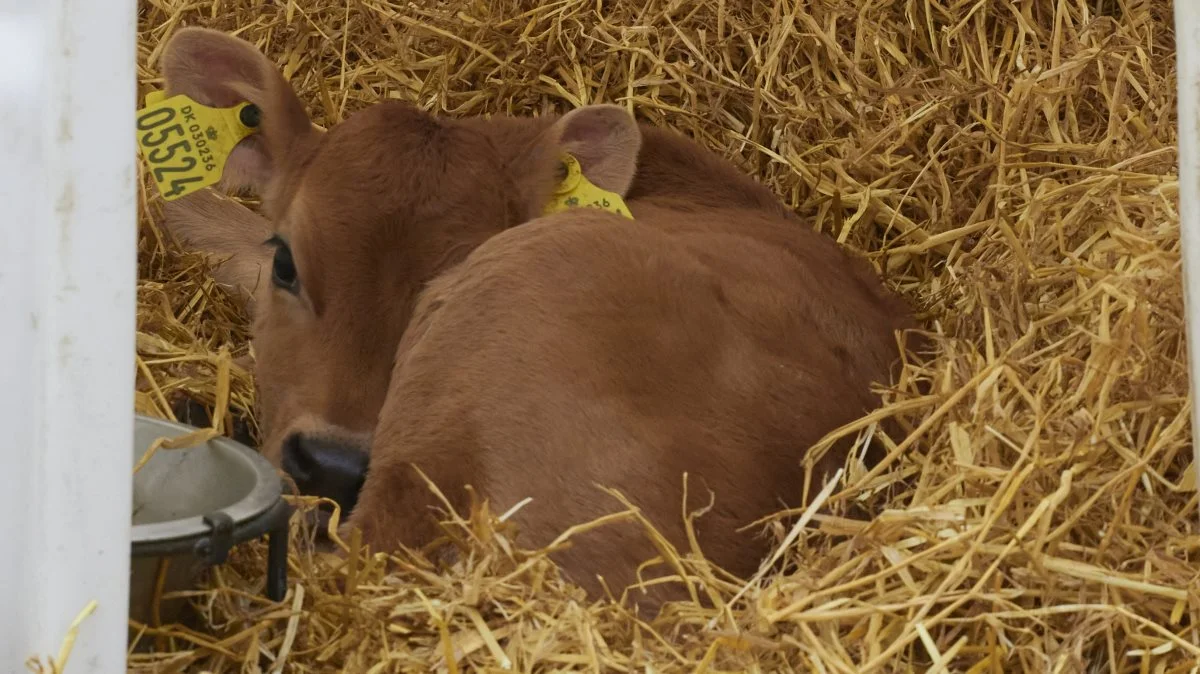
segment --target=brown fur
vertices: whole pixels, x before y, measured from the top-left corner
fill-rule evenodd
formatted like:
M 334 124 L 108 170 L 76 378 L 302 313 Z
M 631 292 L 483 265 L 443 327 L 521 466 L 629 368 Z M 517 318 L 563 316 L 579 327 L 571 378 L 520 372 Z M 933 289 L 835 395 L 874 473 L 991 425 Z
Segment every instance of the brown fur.
M 637 126 L 619 107 L 591 106 L 552 119 L 440 119 L 394 101 L 369 107 L 322 135 L 296 116 L 299 101 L 264 57 L 248 45 L 225 35 L 190 28 L 177 34 L 163 55 L 169 88 L 210 103 L 255 102 L 263 110 L 263 133 L 231 159 L 230 186 L 248 185 L 262 192 L 269 221 L 212 194 L 198 194 L 167 206 L 170 226 L 186 243 L 230 259 L 217 269 L 220 279 L 254 298 L 254 335 L 267 456 L 278 463 L 281 442 L 298 429 L 338 437 L 371 453 L 368 476 L 351 520 L 374 546 L 421 545 L 433 536 L 432 496 L 411 467 L 418 466 L 462 509 L 469 483 L 501 509 L 533 496 L 516 517 L 529 544 L 545 544 L 569 527 L 619 508 L 593 485 L 617 487 L 678 546 L 686 545 L 681 520 L 684 472 L 695 509 L 715 495 L 715 508 L 699 520 L 700 543 L 713 561 L 739 576 L 753 573 L 766 550 L 764 541 L 735 529 L 785 506 L 801 505 L 804 450 L 827 432 L 879 404 L 869 385 L 887 381 L 898 356 L 895 331 L 914 327 L 905 304 L 884 289 L 867 265 L 798 223 L 768 191 L 722 160 L 673 132 Z M 558 556 L 565 571 L 595 594 L 598 574 L 617 589 L 632 581 L 635 566 L 656 553 L 636 526 L 621 524 L 598 529 Z M 557 158 L 564 149 L 575 154 L 592 182 L 626 195 L 635 221 L 586 208 L 538 218 L 556 181 Z M 261 243 L 271 230 L 288 240 L 301 278 L 297 294 L 271 286 L 271 249 Z M 834 453 L 823 468 L 839 465 L 844 455 Z

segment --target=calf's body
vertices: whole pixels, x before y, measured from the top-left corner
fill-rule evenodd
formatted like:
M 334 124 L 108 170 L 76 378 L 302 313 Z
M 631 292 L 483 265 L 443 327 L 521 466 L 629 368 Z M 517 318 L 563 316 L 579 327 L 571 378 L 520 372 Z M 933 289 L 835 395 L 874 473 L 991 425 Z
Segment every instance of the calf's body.
M 803 258 L 770 241 L 779 223 L 754 213 L 725 212 L 684 217 L 635 208 L 636 222 L 600 213 L 554 216 L 496 236 L 481 246 L 462 264 L 435 281 L 424 296 L 401 343 L 373 446 L 371 471 L 352 522 L 363 525 L 373 541 L 416 545 L 434 536 L 432 519 L 412 516 L 437 505 L 412 465 L 445 487 L 457 508 L 465 508 L 467 495 L 457 487 L 469 483 L 503 509 L 532 496 L 515 518 L 532 544 L 547 545 L 567 527 L 620 509 L 620 504 L 594 487 L 598 484 L 619 489 L 678 547 L 685 549 L 683 475 L 688 474 L 689 512 L 714 501 L 712 510 L 696 521 L 699 540 L 710 560 L 743 577 L 753 572 L 767 551 L 764 539 L 735 530 L 784 507 L 801 505 L 804 449 L 875 404 L 868 384 L 886 378 L 896 352 L 890 333 L 898 325 L 889 298 L 870 292 L 870 279 L 821 262 L 840 258 L 840 251 L 814 236 Z M 633 581 L 635 568 L 657 553 L 636 524 L 612 524 L 585 535 L 558 559 L 584 587 L 598 591 L 597 574 L 618 590 Z M 745 231 L 729 231 L 732 216 Z M 843 457 L 834 452 L 825 472 Z
M 678 548 L 686 547 L 683 513 L 713 503 L 697 524 L 700 545 L 714 562 L 739 575 L 751 574 L 767 551 L 764 539 L 738 529 L 783 507 L 802 505 L 804 451 L 826 433 L 878 404 L 870 384 L 887 381 L 898 358 L 896 331 L 913 327 L 906 306 L 883 288 L 868 266 L 794 220 L 770 193 L 725 162 L 674 133 L 637 126 L 620 108 L 591 105 L 558 118 L 444 120 L 394 102 L 369 107 L 324 134 L 313 130 L 290 88 L 263 56 L 238 39 L 189 28 L 176 34 L 163 55 L 168 88 L 216 106 L 248 100 L 262 108 L 262 134 L 230 158 L 231 183 L 251 185 L 264 195 L 265 220 L 211 194 L 190 196 L 168 207 L 168 224 L 184 241 L 230 259 L 217 269 L 221 279 L 253 297 L 256 368 L 267 435 L 263 452 L 310 490 L 354 506 L 349 518 L 375 547 L 425 544 L 434 534 L 433 497 L 416 469 L 431 478 L 458 508 L 466 505 L 469 484 L 501 510 L 533 497 L 515 516 L 529 543 L 547 544 L 568 527 L 622 508 L 596 485 L 621 490 Z M 600 576 L 616 591 L 633 580 L 637 565 L 656 554 L 638 524 L 621 521 L 592 531 L 557 556 L 567 574 L 595 594 Z M 564 152 L 576 157 L 589 181 L 626 197 L 634 220 L 587 208 L 542 217 Z M 845 454 L 833 452 L 817 476 L 840 463 Z M 652 602 L 677 592 L 656 589 Z M 685 472 L 690 503 L 683 502 Z

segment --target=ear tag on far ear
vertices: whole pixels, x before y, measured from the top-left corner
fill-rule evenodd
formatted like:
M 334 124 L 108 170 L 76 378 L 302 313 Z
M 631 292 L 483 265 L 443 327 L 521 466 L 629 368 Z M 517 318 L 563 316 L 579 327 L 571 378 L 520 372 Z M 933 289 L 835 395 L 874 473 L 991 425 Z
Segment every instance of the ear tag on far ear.
M 621 196 L 613 192 L 602 189 L 591 182 L 583 174 L 577 159 L 569 154 L 563 154 L 562 161 L 567 173 L 544 210 L 545 215 L 580 207 L 602 209 L 632 219 L 632 215 Z
M 136 120 L 139 148 L 156 185 L 165 200 L 171 201 L 219 182 L 229 155 L 240 141 L 258 131 L 261 115 L 257 106 L 247 103 L 227 108 L 215 108 L 203 105 L 182 94 L 167 98 L 162 90 L 147 94 L 145 107 L 138 111 Z

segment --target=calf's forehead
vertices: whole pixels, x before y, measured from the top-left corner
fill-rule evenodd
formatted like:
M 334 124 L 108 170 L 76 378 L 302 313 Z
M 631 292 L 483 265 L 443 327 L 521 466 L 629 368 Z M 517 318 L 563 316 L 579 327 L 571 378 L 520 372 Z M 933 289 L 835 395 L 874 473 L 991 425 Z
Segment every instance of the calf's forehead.
M 506 167 L 488 136 L 476 126 L 435 119 L 408 106 L 381 104 L 357 113 L 328 132 L 302 166 L 276 220 L 277 228 L 291 244 L 303 282 L 319 309 L 335 310 L 335 304 L 366 294 L 392 293 L 407 294 L 412 283 L 420 283 L 448 261 L 451 252 L 479 244 L 486 233 L 503 229 L 512 217 L 514 190 L 506 175 Z
M 494 160 L 496 156 L 486 135 L 475 128 L 450 119 L 440 119 L 406 105 L 385 102 L 360 111 L 331 130 L 317 159 L 319 169 L 349 169 L 368 174 L 383 174 L 395 181 L 403 182 L 414 176 L 437 174 L 455 166 L 466 166 L 482 160 Z
M 386 102 L 367 108 L 331 129 L 306 162 L 289 201 L 323 219 L 331 212 L 341 213 L 340 221 L 382 218 L 393 220 L 429 219 L 457 209 L 445 208 L 449 204 L 485 200 L 505 190 L 504 165 L 490 139 L 475 127 L 433 117 L 405 104 Z M 296 214 L 296 207 L 286 209 Z

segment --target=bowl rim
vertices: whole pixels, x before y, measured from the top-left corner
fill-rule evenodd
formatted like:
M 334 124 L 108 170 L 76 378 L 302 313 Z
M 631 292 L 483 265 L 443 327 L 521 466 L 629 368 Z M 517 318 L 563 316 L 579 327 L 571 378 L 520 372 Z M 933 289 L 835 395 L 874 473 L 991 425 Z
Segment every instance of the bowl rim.
M 212 445 L 228 451 L 239 457 L 255 476 L 255 481 L 251 491 L 238 501 L 208 513 L 166 521 L 132 525 L 132 542 L 135 546 L 205 538 L 210 535 L 212 528 L 205 520 L 205 516 L 215 513 L 223 513 L 232 519 L 234 526 L 239 527 L 263 515 L 282 499 L 281 481 L 273 465 L 253 449 L 224 436 L 219 436 L 204 443 Z M 174 437 L 196 431 L 196 427 L 135 413 L 135 427 L 151 426 L 165 436 Z

